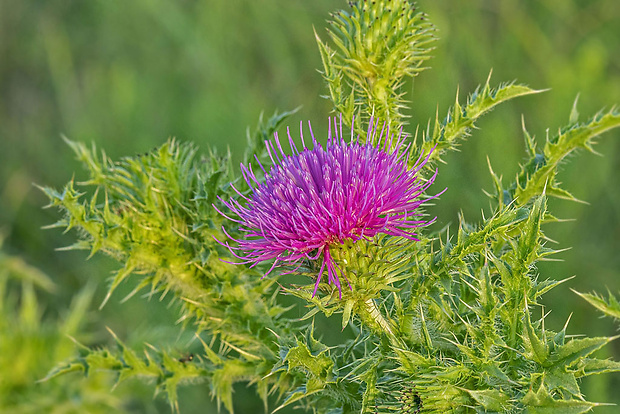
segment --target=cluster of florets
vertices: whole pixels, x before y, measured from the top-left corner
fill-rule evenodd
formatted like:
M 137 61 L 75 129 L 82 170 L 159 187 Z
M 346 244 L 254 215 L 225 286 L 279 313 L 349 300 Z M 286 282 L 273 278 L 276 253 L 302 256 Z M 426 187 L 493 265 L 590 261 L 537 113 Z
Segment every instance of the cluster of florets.
M 251 189 L 251 194 L 245 195 L 236 189 L 240 199 L 220 200 L 237 218 L 222 214 L 239 225 L 239 231 L 246 236 L 237 240 L 227 234 L 237 245 L 224 243 L 241 262 L 253 266 L 263 261 L 274 260 L 267 274 L 280 264 L 294 264 L 298 266 L 304 261 L 322 259 L 313 294 L 317 291 L 323 272 L 327 270 L 328 282 L 342 291 L 341 277 L 346 278 L 330 252 L 332 246 L 351 240 L 369 239 L 380 233 L 416 240 L 415 228 L 430 224 L 434 220 L 423 220 L 419 208 L 427 199 L 422 196 L 435 179 L 437 172 L 425 181 L 419 174 L 431 154 L 421 154 L 413 166 L 409 167 L 412 146 L 406 143 L 407 136 L 401 132 L 396 140 L 385 125 L 379 133 L 378 122 L 371 121 L 364 144 L 352 131 L 348 142 L 343 139 L 342 122 L 335 119 L 330 121 L 326 146 L 319 145 L 308 122 L 313 148 L 306 147 L 301 124 L 300 131 L 302 148 L 300 152 L 287 129 L 288 140 L 292 154 L 286 156 L 276 132 L 274 140 L 265 142 L 273 165 L 269 171 L 256 159 L 264 175 L 263 179 L 257 178 L 250 165 L 241 165 L 243 176 Z

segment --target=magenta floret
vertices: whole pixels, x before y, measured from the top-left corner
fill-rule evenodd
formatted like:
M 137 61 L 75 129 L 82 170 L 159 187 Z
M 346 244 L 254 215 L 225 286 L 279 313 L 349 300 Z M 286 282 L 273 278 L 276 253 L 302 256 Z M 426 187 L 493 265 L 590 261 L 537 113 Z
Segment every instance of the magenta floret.
M 239 224 L 239 230 L 245 234 L 244 239 L 229 238 L 238 244 L 234 247 L 224 243 L 242 263 L 255 265 L 263 261 L 275 259 L 267 274 L 280 263 L 300 264 L 303 259 L 323 259 L 314 290 L 315 295 L 323 273 L 327 268 L 328 282 L 337 286 L 340 292 L 342 288 L 337 265 L 330 253 L 330 247 L 348 240 L 356 241 L 382 233 L 416 240 L 415 228 L 428 225 L 435 220 L 422 220 L 418 209 L 426 200 L 421 196 L 435 179 L 437 172 L 428 180 L 422 181 L 418 174 L 430 157 L 421 155 L 413 167 L 407 168 L 411 149 L 409 145 L 403 148 L 406 136 L 400 134 L 395 143 L 386 127 L 378 135 L 377 124 L 371 121 L 365 145 L 361 144 L 351 130 L 351 141 L 343 140 L 342 125 L 334 119 L 330 124 L 325 148 L 318 143 L 309 124 L 313 148 L 306 147 L 300 125 L 300 131 L 303 149 L 298 151 L 287 128 L 292 155 L 285 155 L 276 132 L 274 141 L 265 141 L 273 165 L 268 173 L 258 161 L 266 179 L 261 181 L 255 176 L 251 165 L 241 165 L 243 175 L 253 192 L 248 198 L 236 190 L 242 202 L 232 199 L 228 202 L 220 199 L 238 218 L 225 217 Z M 373 140 L 382 144 L 372 145 Z

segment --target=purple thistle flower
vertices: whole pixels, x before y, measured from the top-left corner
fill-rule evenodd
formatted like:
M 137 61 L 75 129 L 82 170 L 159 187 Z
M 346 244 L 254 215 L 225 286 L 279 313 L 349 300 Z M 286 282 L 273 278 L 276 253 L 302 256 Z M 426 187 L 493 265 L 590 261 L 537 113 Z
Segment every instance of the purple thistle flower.
M 434 220 L 426 221 L 417 218 L 422 214 L 416 210 L 426 201 L 420 197 L 434 181 L 438 171 L 426 182 L 421 181 L 418 174 L 430 157 L 430 153 L 424 158 L 421 154 L 413 168 L 407 169 L 411 146 L 403 147 L 406 136 L 401 133 L 395 143 L 385 125 L 377 140 L 377 125 L 371 121 L 365 145 L 354 139 L 353 129 L 348 144 L 342 137 L 342 121 L 338 123 L 335 118 L 330 125 L 325 149 L 316 141 L 309 123 L 313 149 L 306 147 L 300 125 L 300 131 L 303 148 L 299 152 L 287 128 L 292 155 L 285 155 L 276 132 L 274 141 L 265 141 L 273 166 L 268 173 L 255 156 L 265 175 L 264 181 L 259 181 L 250 166 L 241 165 L 242 174 L 252 191 L 251 197 L 246 197 L 233 187 L 245 204 L 233 199 L 227 202 L 220 199 L 239 219 L 233 219 L 220 212 L 225 217 L 239 224 L 239 230 L 247 235 L 243 240 L 234 239 L 224 231 L 229 238 L 237 243 L 236 248 L 222 242 L 242 264 L 252 263 L 251 267 L 263 261 L 275 259 L 266 276 L 280 263 L 300 264 L 305 259 L 323 258 L 314 289 L 315 296 L 323 271 L 327 268 L 328 282 L 337 286 L 340 293 L 342 286 L 338 273 L 339 268 L 330 252 L 330 247 L 351 240 L 369 239 L 380 233 L 416 240 L 415 228 L 430 225 Z M 383 144 L 373 145 L 372 140 Z

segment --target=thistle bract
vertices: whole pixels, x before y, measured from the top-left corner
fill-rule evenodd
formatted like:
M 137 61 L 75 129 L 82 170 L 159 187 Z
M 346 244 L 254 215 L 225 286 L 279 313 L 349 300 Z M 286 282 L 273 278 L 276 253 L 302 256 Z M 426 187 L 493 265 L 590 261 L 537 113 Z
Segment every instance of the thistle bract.
M 260 262 L 275 259 L 267 274 L 279 264 L 301 264 L 304 259 L 322 259 L 313 294 L 317 291 L 323 273 L 327 269 L 328 281 L 336 286 L 341 294 L 342 284 L 340 277 L 346 278 L 333 258 L 329 248 L 349 240 L 356 241 L 370 238 L 380 233 L 416 240 L 415 228 L 430 224 L 434 220 L 422 220 L 419 208 L 425 201 L 422 195 L 435 179 L 437 172 L 428 180 L 422 180 L 419 174 L 430 154 L 420 156 L 413 166 L 409 169 L 410 145 L 405 144 L 406 136 L 401 133 L 395 141 L 388 128 L 377 129 L 379 122 L 370 123 L 365 144 L 352 132 L 348 142 L 343 139 L 342 125 L 334 119 L 329 125 L 326 147 L 318 143 L 309 124 L 313 148 L 306 147 L 301 126 L 302 151 L 298 150 L 288 129 L 287 133 L 292 155 L 285 155 L 276 132 L 274 140 L 265 142 L 273 165 L 269 172 L 257 161 L 264 174 L 264 180 L 258 179 L 250 166 L 241 165 L 243 176 L 252 190 L 248 197 L 238 191 L 240 200 L 221 201 L 239 218 L 226 217 L 238 223 L 240 232 L 246 237 L 238 240 L 226 234 L 238 244 L 234 248 L 226 243 L 234 256 L 253 266 Z

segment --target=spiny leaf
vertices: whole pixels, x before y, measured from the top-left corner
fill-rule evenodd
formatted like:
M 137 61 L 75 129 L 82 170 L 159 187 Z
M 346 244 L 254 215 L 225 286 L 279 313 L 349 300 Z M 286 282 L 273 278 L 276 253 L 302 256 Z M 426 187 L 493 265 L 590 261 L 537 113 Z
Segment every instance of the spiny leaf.
M 265 145 L 265 140 L 271 140 L 275 132 L 283 123 L 286 120 L 299 111 L 301 107 L 298 107 L 290 111 L 280 112 L 277 111 L 265 121 L 263 113 L 260 114 L 257 125 L 253 134 L 250 134 L 249 129 L 247 132 L 247 140 L 248 146 L 245 151 L 244 156 L 244 165 L 254 161 L 254 156 L 257 156 L 263 165 L 268 165 L 267 149 Z
M 587 357 L 611 341 L 615 339 L 615 337 L 610 338 L 606 337 L 595 337 L 593 338 L 587 338 L 573 339 L 561 346 L 557 347 L 554 351 L 549 354 L 549 357 L 545 365 L 549 366 L 554 365 L 570 366 L 581 359 Z
M 574 290 L 572 291 L 577 294 L 583 298 L 587 301 L 593 306 L 602 312 L 606 315 L 611 317 L 617 320 L 620 320 L 620 303 L 611 292 L 608 292 L 609 297 L 607 301 L 601 296 L 595 293 L 591 294 L 585 293 L 581 293 Z
M 450 255 L 460 259 L 473 252 L 480 250 L 480 247 L 485 246 L 495 237 L 500 236 L 512 226 L 517 225 L 529 217 L 527 209 L 517 209 L 509 207 L 488 218 L 477 230 L 469 230 L 461 217 L 457 241 L 455 245 L 450 250 Z
M 509 396 L 508 396 L 499 390 L 492 389 L 482 390 L 472 390 L 464 389 L 484 410 L 491 412 L 504 412 L 509 400 Z
M 290 372 L 296 369 L 301 369 L 307 371 L 315 379 L 319 381 L 313 384 L 316 385 L 323 384 L 332 378 L 332 369 L 334 364 L 332 360 L 329 356 L 326 350 L 320 351 L 317 355 L 313 355 L 306 344 L 300 341 L 298 341 L 296 346 L 288 350 L 288 352 L 284 360 L 288 367 L 288 371 Z
M 273 412 L 274 413 L 296 402 L 308 397 L 321 391 L 320 389 L 307 390 L 305 386 L 301 386 L 296 389 L 288 395 L 281 405 L 276 408 Z
M 218 404 L 223 403 L 226 409 L 232 414 L 233 412 L 232 387 L 234 383 L 241 380 L 253 378 L 255 373 L 255 367 L 247 363 L 240 361 L 231 359 L 226 361 L 212 373 L 212 395 L 216 397 Z
M 522 228 L 522 234 L 519 239 L 518 252 L 518 259 L 523 266 L 531 263 L 535 260 L 535 256 L 538 252 L 539 245 L 538 241 L 541 237 L 540 228 L 546 208 L 546 198 L 542 196 L 537 199 L 533 205 L 527 221 Z
M 571 153 L 577 149 L 583 148 L 593 152 L 592 146 L 596 137 L 609 130 L 620 126 L 620 113 L 615 108 L 605 113 L 599 113 L 584 123 L 574 122 L 563 128 L 554 136 L 547 139 L 542 153 L 536 153 L 530 156 L 529 160 L 523 164 L 515 182 L 508 187 L 511 197 L 520 205 L 525 205 L 534 197 L 541 194 L 547 189 L 547 194 L 569 199 L 576 200 L 570 193 L 557 187 L 555 180 L 560 163 Z
M 177 386 L 187 383 L 193 383 L 207 378 L 207 371 L 202 367 L 194 363 L 184 363 L 164 352 L 151 347 L 155 355 L 145 353 L 146 357 L 140 357 L 133 350 L 129 348 L 117 337 L 112 332 L 119 352 L 111 351 L 105 348 L 97 349 L 90 349 L 81 345 L 83 356 L 75 359 L 52 370 L 44 380 L 48 380 L 71 372 L 82 371 L 87 375 L 94 370 L 103 370 L 117 373 L 117 383 L 136 377 L 146 377 L 155 379 L 158 385 L 158 390 L 165 392 L 168 400 L 174 408 L 177 404 Z
M 620 372 L 620 362 L 606 359 L 606 360 L 599 359 L 595 358 L 582 358 L 577 365 L 578 369 L 576 375 L 578 378 L 584 376 L 615 372 Z
M 423 139 L 421 150 L 426 153 L 435 148 L 429 160 L 440 160 L 442 154 L 447 150 L 457 148 L 458 140 L 467 136 L 479 118 L 499 104 L 519 96 L 544 92 L 540 90 L 535 90 L 523 85 L 513 83 L 501 84 L 496 88 L 490 88 L 490 73 L 486 83 L 483 87 L 479 87 L 469 96 L 465 105 L 461 106 L 458 101 L 458 95 L 454 106 L 448 112 L 445 118 L 441 121 L 436 117 L 432 133 L 427 129 Z
M 545 386 L 541 385 L 537 391 L 530 389 L 521 400 L 523 404 L 526 408 L 528 413 L 539 414 L 578 414 L 586 412 L 590 410 L 594 407 L 601 404 L 593 403 L 581 400 L 573 399 L 554 399 L 549 393 Z
M 529 353 L 531 359 L 541 365 L 546 365 L 549 354 L 549 349 L 546 343 L 540 338 L 538 336 L 534 327 L 531 322 L 530 317 L 529 310 L 524 310 L 525 318 L 524 325 L 525 331 L 523 335 L 524 343 L 526 349 Z

